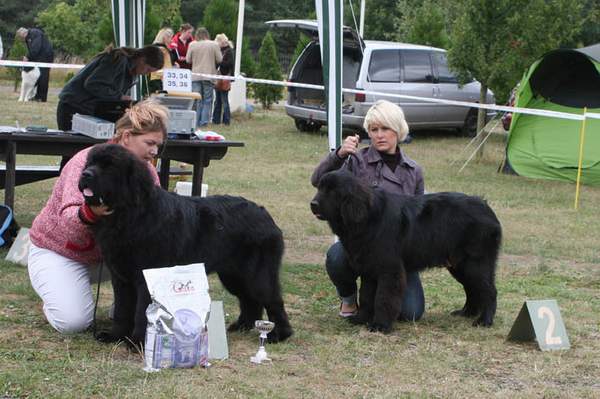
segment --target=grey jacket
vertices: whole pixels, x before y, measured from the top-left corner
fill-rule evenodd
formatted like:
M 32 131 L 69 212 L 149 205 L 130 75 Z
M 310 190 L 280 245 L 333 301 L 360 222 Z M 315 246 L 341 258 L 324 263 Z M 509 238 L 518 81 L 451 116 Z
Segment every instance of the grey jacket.
M 337 150 L 330 153 L 322 160 L 313 173 L 311 178 L 311 182 L 313 186 L 317 187 L 321 176 L 330 171 L 344 168 L 362 180 L 367 182 L 373 187 L 378 187 L 388 192 L 393 193 L 407 195 L 419 195 L 424 194 L 424 181 L 422 168 L 416 162 L 409 158 L 400 150 L 401 160 L 393 173 L 385 164 L 381 156 L 377 150 L 371 146 L 360 150 L 354 155 L 346 159 L 338 157 Z

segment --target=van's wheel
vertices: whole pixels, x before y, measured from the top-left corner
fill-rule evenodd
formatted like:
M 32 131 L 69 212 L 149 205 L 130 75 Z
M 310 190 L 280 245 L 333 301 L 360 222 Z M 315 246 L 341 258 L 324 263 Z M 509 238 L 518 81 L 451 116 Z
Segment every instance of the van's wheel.
M 307 127 L 309 132 L 318 132 L 320 129 L 322 125 L 319 123 L 312 121 L 308 121 L 307 123 Z
M 460 132 L 462 136 L 467 137 L 475 137 L 477 134 L 477 129 L 478 109 L 470 109 L 467 115 L 463 126 Z
M 295 125 L 298 131 L 304 132 L 308 131 L 307 128 L 307 121 L 302 119 L 294 119 Z
M 315 132 L 319 131 L 322 125 L 321 124 L 314 121 L 309 121 L 302 119 L 295 119 L 294 121 L 297 129 L 302 132 Z

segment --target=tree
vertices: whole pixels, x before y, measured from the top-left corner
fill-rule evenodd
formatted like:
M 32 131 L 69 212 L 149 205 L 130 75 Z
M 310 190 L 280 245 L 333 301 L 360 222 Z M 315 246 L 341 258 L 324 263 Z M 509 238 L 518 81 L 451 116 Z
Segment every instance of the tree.
M 36 19 L 43 28 L 51 41 L 55 50 L 71 55 L 81 56 L 85 58 L 89 58 L 103 49 L 110 42 L 100 41 L 99 29 L 101 25 L 97 22 L 110 18 L 110 9 L 105 2 L 98 2 L 94 0 L 76 0 L 73 6 L 63 2 L 56 3 L 40 13 Z
M 449 45 L 448 32 L 449 28 L 446 21 L 449 21 L 444 10 L 449 10 L 441 5 L 439 0 L 426 0 L 417 4 L 413 1 L 403 0 L 398 3 L 397 9 L 400 16 L 396 21 L 396 34 L 392 37 L 399 41 L 432 46 L 446 49 Z
M 27 49 L 23 40 L 15 40 L 12 46 L 8 55 L 7 59 L 18 61 L 22 61 L 24 56 L 27 54 Z M 17 92 L 18 86 L 21 76 L 21 68 L 8 68 L 9 72 L 9 76 L 14 79 L 14 91 Z
M 256 77 L 257 65 L 253 55 L 250 50 L 250 46 L 248 41 L 243 41 L 242 51 L 241 52 L 240 73 L 248 77 L 254 78 Z M 251 97 L 254 92 L 254 83 L 247 83 L 247 96 Z
M 460 80 L 464 82 L 474 78 L 481 82 L 480 103 L 485 103 L 487 88 L 492 87 L 499 98 L 504 98 L 512 86 L 514 86 L 527 66 L 544 53 L 570 40 L 579 31 L 581 20 L 579 0 L 462 0 L 460 11 L 453 26 L 449 54 L 449 63 L 453 70 L 458 72 Z M 485 110 L 480 109 L 478 115 L 478 131 L 482 130 L 485 120 Z
M 301 34 L 298 41 L 296 46 L 290 63 L 290 67 L 293 66 L 296 61 L 306 47 L 311 41 L 311 39 L 307 36 L 305 34 Z
M 282 77 L 281 70 L 278 60 L 275 43 L 270 32 L 267 32 L 263 40 L 262 45 L 259 51 L 257 77 L 263 79 L 275 80 L 279 81 Z M 256 97 L 262 105 L 264 109 L 269 109 L 273 103 L 283 98 L 282 90 L 280 86 L 262 84 L 255 87 L 254 88 L 255 99 Z
M 202 21 L 202 25 L 207 28 L 213 38 L 216 34 L 225 33 L 230 40 L 234 40 L 237 29 L 237 4 L 232 0 L 212 0 L 206 7 Z

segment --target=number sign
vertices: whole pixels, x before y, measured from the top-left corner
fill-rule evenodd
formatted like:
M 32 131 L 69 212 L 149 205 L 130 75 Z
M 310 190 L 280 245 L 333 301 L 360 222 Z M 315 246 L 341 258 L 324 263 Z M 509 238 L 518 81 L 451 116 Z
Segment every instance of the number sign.
M 191 74 L 191 70 L 182 68 L 180 69 L 174 68 L 172 69 L 164 69 L 162 83 L 163 81 L 163 90 L 167 91 L 176 92 L 184 92 L 188 93 L 192 91 Z
M 570 345 L 566 330 L 556 300 L 537 300 L 533 301 L 526 301 L 523 305 L 508 336 L 508 340 L 523 341 L 536 340 L 541 350 L 569 349 Z

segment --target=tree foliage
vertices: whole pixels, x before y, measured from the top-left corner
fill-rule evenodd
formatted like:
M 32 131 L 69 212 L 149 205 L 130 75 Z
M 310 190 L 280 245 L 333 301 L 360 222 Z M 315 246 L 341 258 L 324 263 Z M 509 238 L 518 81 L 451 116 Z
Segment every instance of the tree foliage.
M 241 56 L 240 69 L 240 73 L 248 77 L 256 77 L 258 67 L 253 55 L 250 49 L 250 45 L 247 41 L 243 41 Z M 248 97 L 253 96 L 254 90 L 254 84 L 248 82 L 247 87 L 247 93 Z
M 105 20 L 110 14 L 110 9 L 108 1 L 85 0 L 76 0 L 72 6 L 64 2 L 55 3 L 47 9 L 39 14 L 37 18 L 38 23 L 42 26 L 56 50 L 71 55 L 76 55 L 88 58 L 102 50 L 108 43 L 99 41 L 99 21 Z
M 281 68 L 279 64 L 274 40 L 270 32 L 267 32 L 264 38 L 259 52 L 258 63 L 257 78 L 280 81 L 282 77 Z M 272 104 L 283 98 L 282 90 L 280 86 L 267 85 L 263 84 L 254 86 L 254 92 L 255 96 L 265 109 L 270 109 Z
M 216 34 L 225 33 L 230 40 L 235 40 L 237 28 L 237 14 L 238 10 L 236 2 L 233 0 L 211 0 L 204 10 L 204 14 L 201 25 L 207 28 L 213 38 Z
M 473 77 L 487 87 L 492 88 L 499 99 L 505 99 L 513 86 L 517 83 L 525 69 L 536 59 L 546 52 L 571 41 L 581 28 L 581 4 L 579 0 L 462 0 L 462 7 L 452 28 L 449 61 L 452 68 L 459 73 L 463 82 Z
M 7 59 L 18 61 L 22 61 L 24 56 L 27 54 L 27 49 L 23 40 L 15 40 L 12 47 Z M 21 77 L 21 68 L 8 68 L 9 75 L 14 81 L 14 91 L 17 92 L 19 82 Z
M 448 21 L 451 8 L 447 7 L 443 7 L 445 2 L 437 0 L 427 0 L 420 2 L 407 0 L 403 0 L 398 2 L 397 8 L 399 16 L 396 21 L 398 28 L 392 37 L 396 40 L 409 43 L 427 45 L 446 49 L 449 45 L 448 31 L 449 31 Z

